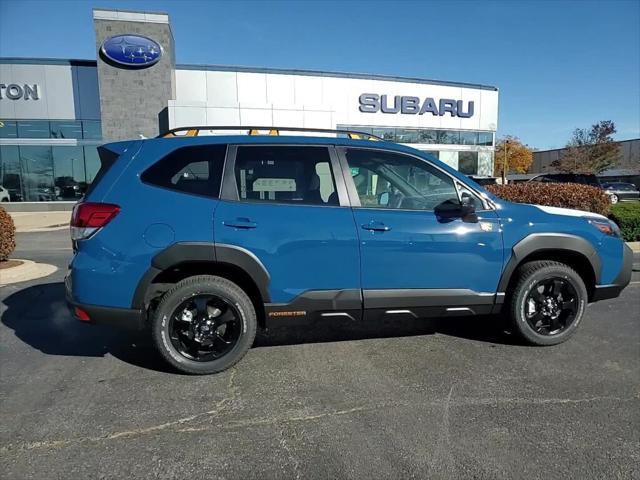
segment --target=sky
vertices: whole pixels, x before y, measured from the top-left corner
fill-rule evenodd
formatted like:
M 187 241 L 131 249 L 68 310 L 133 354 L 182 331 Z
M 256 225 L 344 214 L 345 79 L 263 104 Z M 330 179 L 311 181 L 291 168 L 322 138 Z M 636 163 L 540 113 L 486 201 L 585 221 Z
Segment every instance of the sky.
M 500 89 L 498 135 L 515 135 L 534 148 L 545 149 L 564 146 L 575 128 L 589 126 L 601 120 L 613 120 L 618 128 L 617 139 L 640 138 L 640 0 L 438 1 L 228 1 L 20 0 L 0 0 L 0 56 L 96 59 L 92 7 L 168 12 L 175 38 L 177 63 L 231 65 L 369 73 L 496 85 Z

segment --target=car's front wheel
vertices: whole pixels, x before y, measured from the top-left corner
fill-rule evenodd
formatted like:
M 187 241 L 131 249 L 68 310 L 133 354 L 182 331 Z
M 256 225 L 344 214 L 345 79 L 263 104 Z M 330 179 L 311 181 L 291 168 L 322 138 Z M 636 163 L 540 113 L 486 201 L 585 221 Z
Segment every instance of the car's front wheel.
M 181 280 L 163 296 L 152 319 L 152 335 L 156 347 L 165 360 L 182 372 L 193 374 L 207 374 L 219 372 L 229 368 L 239 361 L 246 353 L 254 341 L 257 325 L 256 313 L 252 301 L 238 285 L 222 277 L 204 275 L 200 275 Z
M 526 342 L 535 345 L 555 345 L 566 341 L 576 330 L 583 316 L 588 300 L 587 290 L 583 281 L 576 271 L 563 263 L 552 261 L 531 261 L 519 268 L 517 282 L 510 298 L 508 314 L 515 330 Z
M 617 204 L 619 202 L 619 198 L 618 195 L 614 194 L 611 194 L 610 196 L 610 200 L 612 204 Z

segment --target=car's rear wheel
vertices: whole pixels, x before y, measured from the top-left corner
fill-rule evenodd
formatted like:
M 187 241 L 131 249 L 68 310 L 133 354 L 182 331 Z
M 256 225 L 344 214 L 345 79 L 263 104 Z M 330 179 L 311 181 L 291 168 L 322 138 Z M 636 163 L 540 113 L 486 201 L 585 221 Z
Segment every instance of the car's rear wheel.
M 617 204 L 619 202 L 619 198 L 618 195 L 614 194 L 611 194 L 610 196 L 610 200 L 612 204 Z
M 206 374 L 219 372 L 229 368 L 239 361 L 246 353 L 254 341 L 257 325 L 256 313 L 252 302 L 245 292 L 236 284 L 222 277 L 201 275 L 184 279 L 178 283 L 163 296 L 152 319 L 152 333 L 154 342 L 162 357 L 180 371 L 192 374 Z
M 517 282 L 510 298 L 509 313 L 511 322 L 516 332 L 527 342 L 534 345 L 555 345 L 565 341 L 574 334 L 583 316 L 588 300 L 588 294 L 584 283 L 579 274 L 567 265 L 553 261 L 533 261 L 525 264 L 519 269 Z

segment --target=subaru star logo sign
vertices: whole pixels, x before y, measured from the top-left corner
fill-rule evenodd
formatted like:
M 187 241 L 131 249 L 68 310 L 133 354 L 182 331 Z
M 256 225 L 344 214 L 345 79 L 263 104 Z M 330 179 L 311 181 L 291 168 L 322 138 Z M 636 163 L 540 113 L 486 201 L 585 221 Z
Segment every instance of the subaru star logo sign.
M 131 68 L 145 68 L 153 65 L 159 61 L 163 52 L 161 45 L 148 37 L 130 34 L 112 36 L 105 40 L 102 45 L 100 51 L 105 59 L 120 66 Z

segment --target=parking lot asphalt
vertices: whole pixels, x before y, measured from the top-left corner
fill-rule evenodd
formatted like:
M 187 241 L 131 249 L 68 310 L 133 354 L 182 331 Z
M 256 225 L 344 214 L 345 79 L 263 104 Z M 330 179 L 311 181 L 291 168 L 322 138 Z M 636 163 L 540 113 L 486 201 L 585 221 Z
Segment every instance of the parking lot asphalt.
M 1 288 L 0 301 L 0 477 L 8 479 L 142 478 L 239 479 L 345 478 L 349 479 L 406 478 L 640 478 L 640 271 L 634 272 L 633 281 L 620 298 L 591 305 L 578 332 L 568 343 L 539 349 L 518 344 L 491 317 L 391 322 L 369 325 L 346 323 L 307 324 L 260 334 L 246 358 L 229 371 L 213 376 L 195 377 L 178 374 L 164 365 L 146 336 L 81 324 L 70 317 L 64 305 L 62 279 L 71 255 L 67 231 L 19 234 L 16 257 L 56 264 L 60 270 L 46 278 Z

